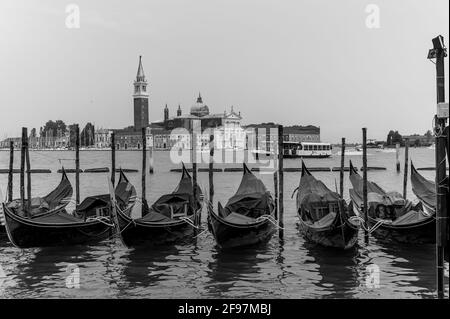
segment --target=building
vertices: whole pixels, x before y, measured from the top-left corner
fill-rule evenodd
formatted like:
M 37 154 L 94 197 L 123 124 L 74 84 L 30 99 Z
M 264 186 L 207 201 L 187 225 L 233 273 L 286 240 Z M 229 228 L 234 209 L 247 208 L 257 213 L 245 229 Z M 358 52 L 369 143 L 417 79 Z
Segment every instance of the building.
M 111 143 L 111 135 L 113 131 L 109 129 L 105 129 L 101 128 L 97 130 L 96 129 L 94 134 L 95 148 L 109 148 Z

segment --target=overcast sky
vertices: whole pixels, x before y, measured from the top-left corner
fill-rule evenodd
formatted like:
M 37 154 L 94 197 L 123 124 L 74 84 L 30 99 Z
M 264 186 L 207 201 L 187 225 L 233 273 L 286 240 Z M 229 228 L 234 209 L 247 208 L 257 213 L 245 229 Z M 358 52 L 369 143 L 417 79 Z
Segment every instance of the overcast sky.
M 21 126 L 40 128 L 48 119 L 63 119 L 67 124 L 93 122 L 97 127 L 120 128 L 133 124 L 132 83 L 136 75 L 139 54 L 143 56 L 143 66 L 150 85 L 150 121 L 163 118 L 163 107 L 167 102 L 172 116 L 180 102 L 183 112 L 188 112 L 199 91 L 212 113 L 220 113 L 232 106 L 242 114 L 244 124 L 272 121 L 288 125 L 296 124 L 303 125 L 312 124 L 321 126 L 322 141 L 337 142 L 344 136 L 349 141 L 361 141 L 361 127 L 368 127 L 368 138 L 385 139 L 389 129 L 398 129 L 402 134 L 423 133 L 430 128 L 436 107 L 435 66 L 426 59 L 433 37 L 442 34 L 448 46 L 449 0 L 292 0 L 198 0 L 100 1 L 0 0 L 0 138 L 10 135 L 20 135 Z M 80 29 L 66 28 L 66 5 L 76 3 L 80 9 Z M 373 3 L 380 7 L 380 28 L 367 28 L 366 23 L 366 6 Z M 448 89 L 448 59 L 446 59 L 446 85 Z

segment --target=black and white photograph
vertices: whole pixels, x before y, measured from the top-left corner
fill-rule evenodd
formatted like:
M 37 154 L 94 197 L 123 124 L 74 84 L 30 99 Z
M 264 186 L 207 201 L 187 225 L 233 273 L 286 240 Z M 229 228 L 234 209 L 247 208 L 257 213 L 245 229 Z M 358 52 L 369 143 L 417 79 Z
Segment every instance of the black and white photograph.
M 2 304 L 33 299 L 145 300 L 159 308 L 166 299 L 165 314 L 182 318 L 269 318 L 282 313 L 278 302 L 349 300 L 449 299 L 449 228 L 448 209 L 449 177 L 448 86 L 449 0 L 71 0 L 0 0 L 0 299 Z

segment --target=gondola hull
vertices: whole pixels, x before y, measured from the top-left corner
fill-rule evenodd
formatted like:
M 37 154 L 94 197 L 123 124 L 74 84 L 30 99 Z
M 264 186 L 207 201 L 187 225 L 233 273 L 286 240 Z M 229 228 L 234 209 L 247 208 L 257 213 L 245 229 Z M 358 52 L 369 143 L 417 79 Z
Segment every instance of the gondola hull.
M 378 240 L 386 242 L 393 241 L 404 244 L 433 244 L 436 240 L 436 225 L 434 216 L 432 215 L 418 223 L 401 226 L 397 226 L 388 224 L 380 224 L 372 233 Z M 368 221 L 369 227 L 373 227 L 377 224 L 378 220 L 369 216 Z M 362 217 L 362 211 L 358 205 L 353 202 L 352 205 L 354 212 L 360 214 Z
M 215 239 L 218 246 L 223 249 L 248 246 L 266 242 L 270 239 L 275 232 L 275 226 L 268 219 L 257 223 L 249 225 L 241 225 L 229 223 L 218 216 L 214 212 L 210 211 L 208 215 L 208 225 Z
M 166 223 L 157 223 L 143 222 L 138 220 L 134 220 L 119 211 L 117 214 L 120 232 L 123 243 L 128 247 L 161 245 L 181 243 L 193 238 L 194 234 L 194 227 L 185 221 L 181 221 Z M 191 223 L 193 223 L 193 219 L 191 219 Z
M 299 230 L 305 239 L 311 242 L 327 247 L 342 249 L 346 250 L 354 247 L 358 241 L 359 226 L 355 225 L 348 221 L 343 221 L 342 223 L 338 220 L 334 221 L 332 225 L 325 228 L 319 229 L 312 227 L 300 218 L 299 226 Z
M 13 213 L 3 206 L 5 217 L 7 234 L 12 244 L 19 248 L 44 247 L 59 246 L 82 245 L 96 243 L 108 238 L 111 233 L 111 225 L 106 222 L 97 220 L 88 222 L 70 223 L 63 224 L 59 223 L 52 224 L 50 223 L 40 223 L 33 220 L 20 217 Z

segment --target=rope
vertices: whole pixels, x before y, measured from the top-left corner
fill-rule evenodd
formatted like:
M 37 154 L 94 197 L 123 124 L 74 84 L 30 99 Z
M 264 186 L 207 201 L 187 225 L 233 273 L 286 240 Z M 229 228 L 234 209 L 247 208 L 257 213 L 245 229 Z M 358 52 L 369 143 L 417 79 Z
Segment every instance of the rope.
M 104 216 L 96 216 L 94 217 L 89 217 L 86 219 L 86 223 L 87 222 L 97 221 L 102 223 L 110 227 L 114 227 L 114 224 L 112 223 L 110 223 L 110 219 L 108 217 Z
M 277 229 L 281 229 L 284 230 L 284 228 L 278 225 L 277 220 L 276 220 L 270 215 L 262 215 L 256 219 L 256 222 L 260 222 L 266 220 L 267 220 L 273 224 Z
M 358 220 L 361 224 L 361 226 L 364 230 L 369 232 L 369 234 L 370 234 L 379 228 L 382 224 L 387 223 L 383 220 L 378 220 L 373 227 L 371 227 L 367 226 L 365 220 L 359 216 L 352 216 L 349 218 L 349 222 L 350 221 Z
M 191 218 L 186 217 L 182 216 L 184 217 L 180 217 L 179 219 L 184 221 L 194 228 L 196 229 L 200 229 L 200 227 L 195 225 L 190 219 Z

